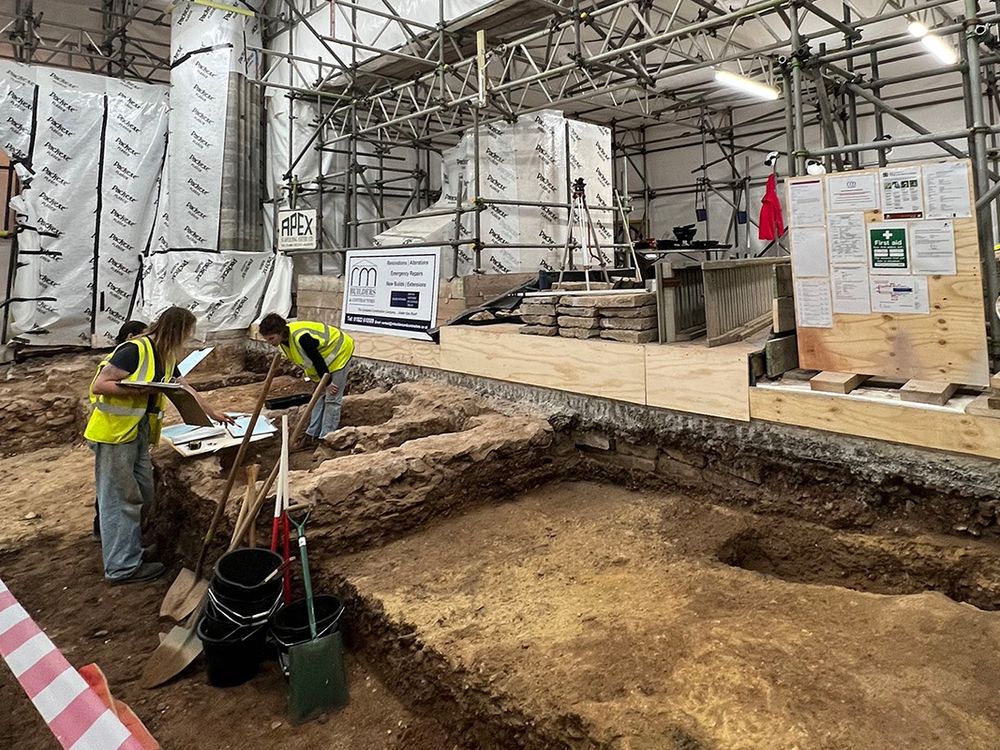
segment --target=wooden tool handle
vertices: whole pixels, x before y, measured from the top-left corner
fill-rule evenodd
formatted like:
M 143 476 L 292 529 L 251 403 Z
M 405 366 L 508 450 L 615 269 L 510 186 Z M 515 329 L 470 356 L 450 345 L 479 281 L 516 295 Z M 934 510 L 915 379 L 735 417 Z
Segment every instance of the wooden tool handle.
M 262 486 L 248 512 L 235 532 L 235 539 L 242 538 L 248 527 L 255 522 L 261 507 L 280 470 L 280 457 Z M 312 410 L 330 381 L 330 374 L 326 373 L 315 389 L 311 399 L 296 424 L 289 441 L 290 446 L 294 446 L 307 426 Z
M 232 466 L 223 492 L 217 504 L 201 548 L 195 569 L 195 580 L 200 579 L 209 545 L 214 537 L 244 458 L 258 418 L 262 410 L 271 385 L 280 364 L 281 356 L 280 351 L 273 356 L 268 372 L 255 405 L 254 411 L 239 447 L 238 453 Z

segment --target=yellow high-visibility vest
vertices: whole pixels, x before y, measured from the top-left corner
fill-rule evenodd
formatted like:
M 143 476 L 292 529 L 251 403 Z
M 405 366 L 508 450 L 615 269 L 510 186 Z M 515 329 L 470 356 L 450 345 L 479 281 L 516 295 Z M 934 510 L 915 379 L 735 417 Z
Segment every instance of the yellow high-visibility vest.
M 303 368 L 307 377 L 312 380 L 319 380 L 320 376 L 301 344 L 301 337 L 307 334 L 318 340 L 320 353 L 331 373 L 344 368 L 354 353 L 354 340 L 348 335 L 336 327 L 317 322 L 299 321 L 289 323 L 289 342 L 280 346 L 281 351 L 290 361 Z
M 89 391 L 92 410 L 84 435 L 87 440 L 99 443 L 117 444 L 129 442 L 136 438 L 141 420 L 147 415 L 149 396 L 144 393 L 120 397 L 94 394 L 93 387 L 98 375 L 110 362 L 113 351 L 98 366 Z M 155 377 L 155 356 L 152 343 L 148 337 L 142 336 L 125 343 L 136 345 L 139 351 L 139 363 L 136 369 L 120 382 L 152 382 Z M 149 442 L 152 446 L 159 442 L 166 397 L 159 393 L 156 398 L 156 412 L 148 414 L 150 426 Z M 168 383 L 175 367 L 174 362 L 166 362 L 163 381 Z

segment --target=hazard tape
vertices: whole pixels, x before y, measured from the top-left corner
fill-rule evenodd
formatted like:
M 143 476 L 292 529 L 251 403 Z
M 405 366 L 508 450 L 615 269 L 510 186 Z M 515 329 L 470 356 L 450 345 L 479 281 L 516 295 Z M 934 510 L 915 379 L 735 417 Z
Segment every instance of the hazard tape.
M 129 731 L 114 712 L 106 705 L 35 623 L 0 578 L 0 654 L 62 747 L 68 750 L 142 750 L 143 746 Z

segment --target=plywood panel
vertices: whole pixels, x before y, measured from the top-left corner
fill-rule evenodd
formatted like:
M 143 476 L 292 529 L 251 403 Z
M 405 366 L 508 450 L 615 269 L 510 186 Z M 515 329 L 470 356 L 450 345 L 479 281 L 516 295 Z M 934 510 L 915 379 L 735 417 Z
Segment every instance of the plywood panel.
M 876 313 L 868 315 L 835 315 L 833 329 L 798 328 L 800 366 L 807 369 L 853 372 L 890 377 L 902 380 L 916 379 L 942 381 L 974 385 L 986 385 L 989 376 L 978 237 L 975 218 L 954 219 L 958 276 L 929 276 L 930 315 L 897 315 Z M 871 221 L 882 220 L 877 211 L 868 215 Z
M 1000 420 L 963 413 L 962 407 L 941 407 L 861 398 L 855 395 L 842 396 L 790 388 L 750 387 L 750 419 L 781 423 L 935 449 L 1000 459 Z
M 355 356 L 358 357 L 423 367 L 441 368 L 441 349 L 437 344 L 427 341 L 420 341 L 392 336 L 355 332 L 350 332 L 351 337 L 356 341 Z
M 645 404 L 645 359 L 643 346 L 613 342 L 524 335 L 517 333 L 517 326 L 503 325 L 484 327 L 457 326 L 441 328 L 441 367 L 450 371 L 641 404 Z
M 748 353 L 755 348 L 743 343 L 710 348 L 702 344 L 673 344 L 669 345 L 647 345 L 645 354 L 646 372 L 647 404 L 652 406 L 749 422 L 750 414 L 748 395 Z

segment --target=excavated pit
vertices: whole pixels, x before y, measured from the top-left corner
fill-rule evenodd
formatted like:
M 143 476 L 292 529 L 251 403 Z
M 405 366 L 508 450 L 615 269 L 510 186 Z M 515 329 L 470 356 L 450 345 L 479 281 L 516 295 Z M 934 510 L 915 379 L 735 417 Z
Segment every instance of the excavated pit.
M 1000 552 L 992 545 L 958 541 L 940 537 L 894 538 L 885 536 L 841 533 L 822 528 L 799 527 L 794 534 L 786 527 L 769 522 L 766 526 L 748 528 L 739 532 L 727 541 L 719 551 L 719 560 L 728 565 L 772 576 L 790 582 L 840 586 L 854 590 L 880 594 L 915 594 L 928 591 L 938 592 L 957 602 L 964 602 L 985 610 L 1000 610 Z
M 1000 604 L 1000 556 L 985 501 L 916 496 L 907 489 L 890 505 L 847 492 L 832 466 L 770 468 L 745 451 L 740 460 L 725 459 L 718 446 L 660 445 L 584 431 L 579 424 L 431 381 L 379 384 L 361 367 L 344 400 L 342 430 L 291 455 L 293 501 L 311 503 L 310 540 L 317 584 L 347 599 L 346 631 L 355 659 L 351 678 L 386 686 L 397 703 L 367 705 L 408 727 L 380 745 L 369 721 L 360 732 L 365 747 L 448 748 L 781 748 L 994 748 L 1000 745 L 1000 714 L 991 698 L 1000 688 L 995 650 Z M 93 459 L 79 440 L 86 413 L 84 393 L 96 359 L 76 357 L 45 370 L 30 362 L 0 386 L 0 438 L 7 439 L 0 462 L 0 562 L 20 575 L 58 636 L 92 639 L 109 611 L 123 613 L 111 633 L 137 655 L 152 649 L 157 628 L 150 617 L 177 568 L 192 562 L 235 451 L 191 461 L 162 446 L 154 452 L 159 497 L 151 531 L 171 569 L 162 585 L 137 594 L 101 588 L 97 546 L 88 542 Z M 231 411 L 252 409 L 267 361 L 245 371 L 235 355 L 200 378 L 214 403 Z M 236 713 L 254 712 L 254 700 L 272 701 L 281 684 L 268 672 L 254 689 L 227 692 Z M 139 712 L 176 743 L 200 736 L 176 727 L 198 717 L 171 717 L 155 700 Z M 209 560 L 222 552 L 245 490 L 242 471 Z M 253 445 L 248 458 L 266 474 L 278 456 L 277 440 Z M 198 693 L 186 677 L 167 690 L 172 702 L 192 708 Z M 976 512 L 982 539 L 943 534 L 940 519 L 972 529 L 967 513 Z M 282 374 L 271 395 L 308 392 L 302 380 Z M 341 730 L 336 718 L 301 741 L 318 746 Z M 115 675 L 134 702 L 137 664 Z M 268 543 L 268 511 L 260 519 L 258 540 Z M 42 377 L 52 400 L 32 397 Z M 295 747 L 296 735 L 290 732 L 273 746 Z M 271 415 L 298 418 L 301 406 Z M 59 589 L 79 592 L 66 605 Z M 0 697 L 15 693 L 0 679 Z

